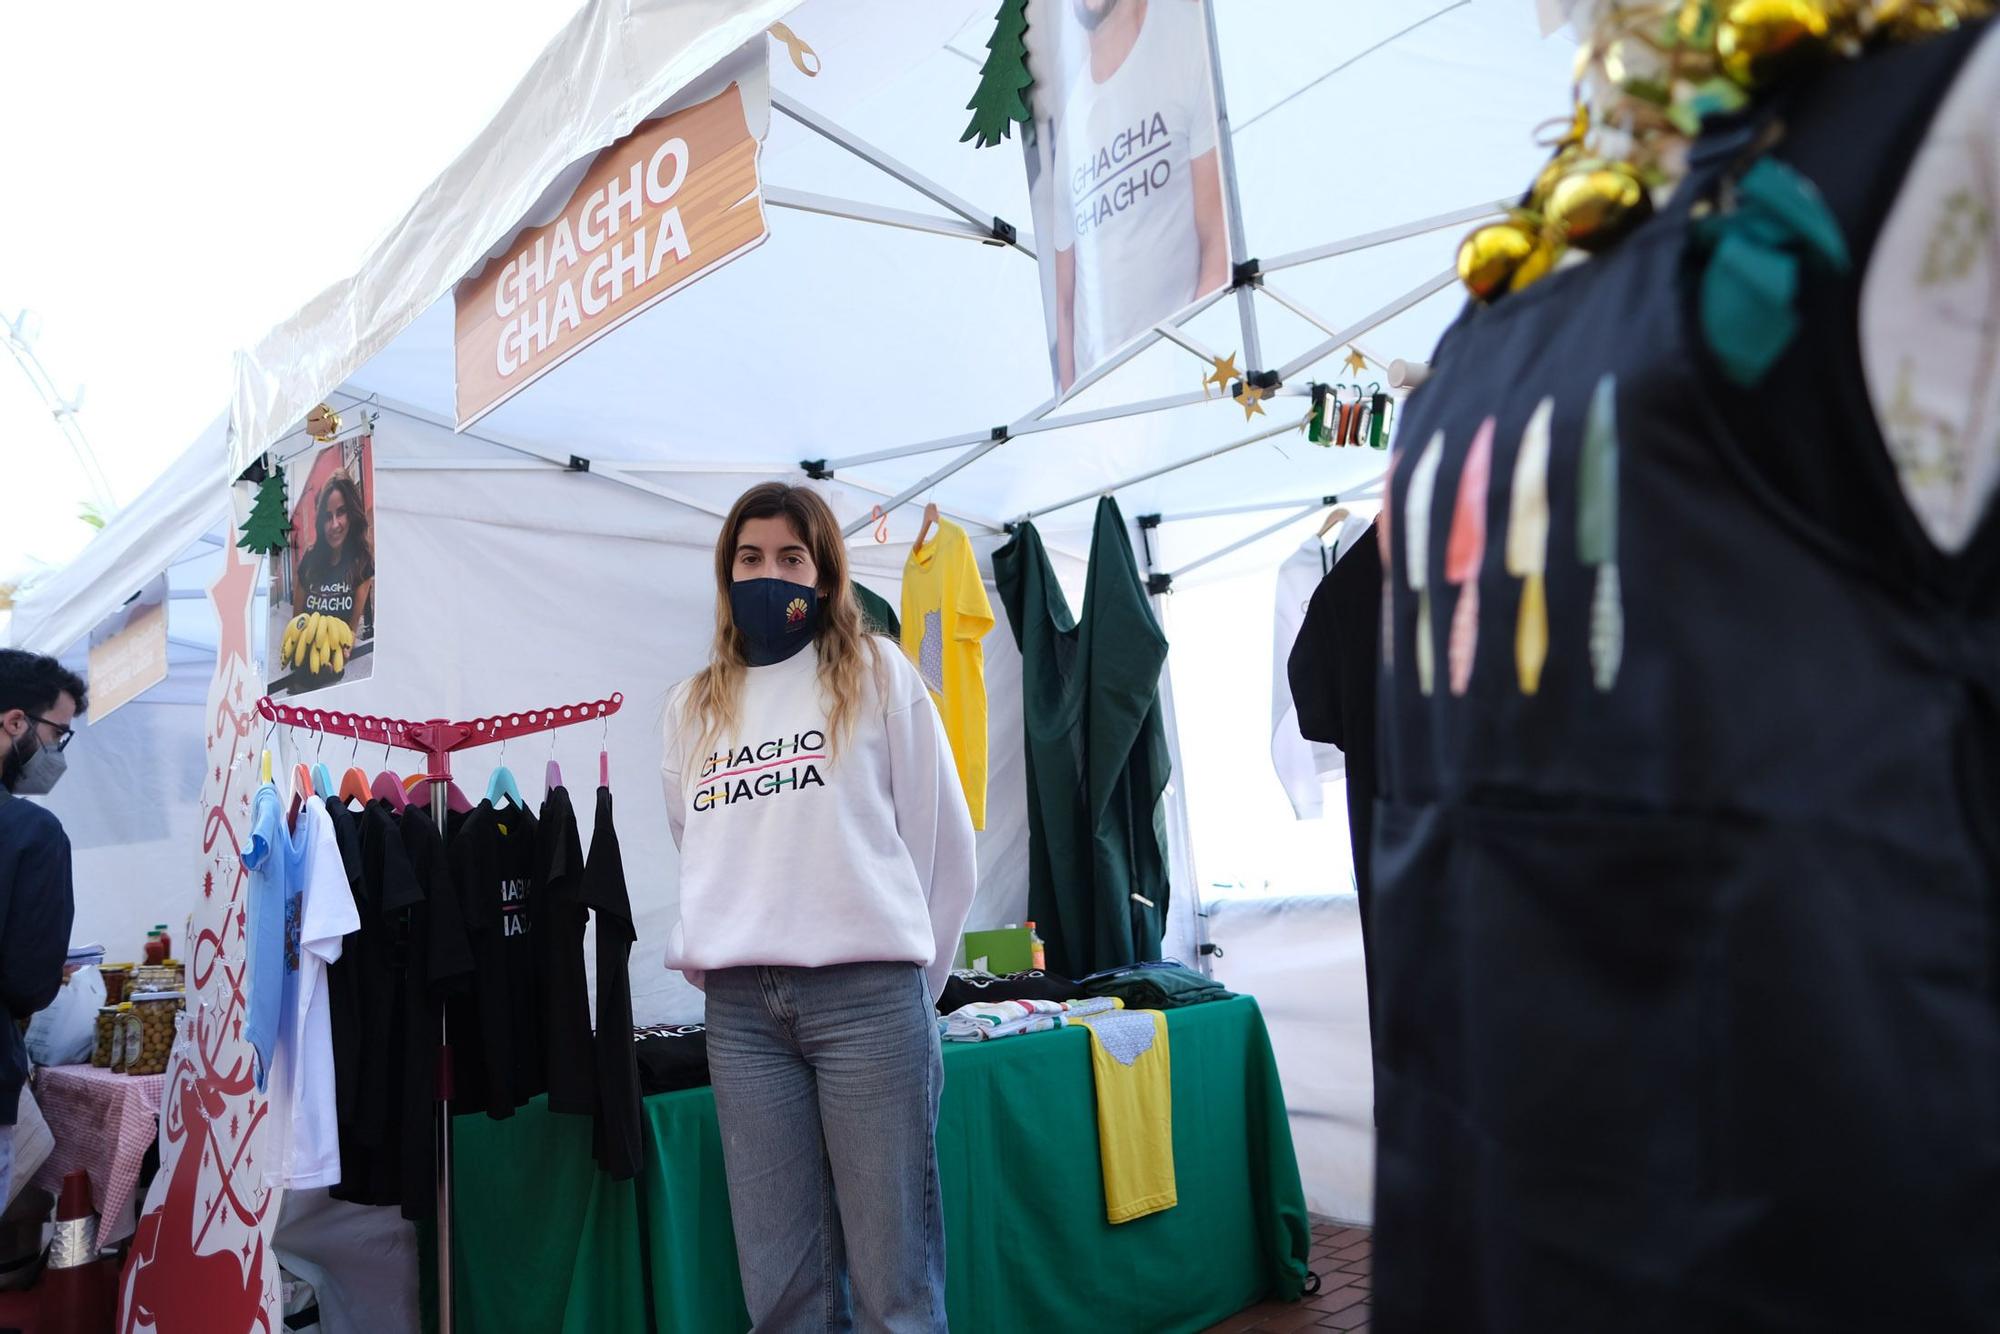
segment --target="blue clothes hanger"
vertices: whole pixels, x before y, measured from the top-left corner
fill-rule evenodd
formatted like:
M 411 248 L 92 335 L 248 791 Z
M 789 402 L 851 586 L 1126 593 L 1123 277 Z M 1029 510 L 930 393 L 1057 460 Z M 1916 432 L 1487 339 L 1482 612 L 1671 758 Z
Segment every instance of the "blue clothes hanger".
M 509 768 L 504 765 L 505 746 L 503 741 L 501 756 L 502 763 L 496 766 L 490 778 L 485 797 L 486 801 L 498 807 L 502 797 L 509 799 L 517 809 L 525 809 L 525 802 L 517 781 Z

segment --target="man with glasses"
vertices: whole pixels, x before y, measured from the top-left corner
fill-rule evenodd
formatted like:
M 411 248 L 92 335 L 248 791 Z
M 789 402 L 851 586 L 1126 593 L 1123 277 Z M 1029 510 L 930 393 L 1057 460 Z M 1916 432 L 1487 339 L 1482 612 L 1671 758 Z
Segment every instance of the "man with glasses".
M 19 1096 L 29 1071 L 21 1024 L 52 1001 L 62 984 L 73 912 L 70 845 L 59 821 L 47 809 L 17 798 L 48 793 L 65 771 L 64 752 L 73 734 L 72 721 L 88 707 L 84 681 L 52 658 L 12 649 L 0 649 L 0 1203 L 8 1196 L 13 1167 L 14 1127 Z

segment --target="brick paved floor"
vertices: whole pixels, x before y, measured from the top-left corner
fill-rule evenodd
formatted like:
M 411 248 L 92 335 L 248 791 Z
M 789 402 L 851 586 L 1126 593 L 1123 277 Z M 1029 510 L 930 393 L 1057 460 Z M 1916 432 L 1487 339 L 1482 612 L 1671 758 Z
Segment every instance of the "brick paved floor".
M 1248 1309 L 1210 1329 L 1206 1334 L 1247 1334 L 1248 1330 L 1287 1334 L 1293 1331 L 1335 1330 L 1362 1333 L 1369 1328 L 1372 1280 L 1370 1272 L 1371 1236 L 1367 1228 L 1349 1227 L 1318 1218 L 1313 1220 L 1313 1243 L 1309 1268 L 1321 1277 L 1319 1292 L 1296 1303 L 1267 1302 Z

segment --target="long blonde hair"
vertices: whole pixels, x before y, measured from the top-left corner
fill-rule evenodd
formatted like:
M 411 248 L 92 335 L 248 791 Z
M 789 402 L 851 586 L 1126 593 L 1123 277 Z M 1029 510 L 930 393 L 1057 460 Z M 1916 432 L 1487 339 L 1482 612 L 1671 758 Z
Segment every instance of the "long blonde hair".
M 751 519 L 783 517 L 808 549 L 817 567 L 822 610 L 820 631 L 815 642 L 819 681 L 829 700 L 829 739 L 836 749 L 851 735 L 863 697 L 864 672 L 879 668 L 880 660 L 871 637 L 864 632 L 861 612 L 851 586 L 847 552 L 837 520 L 824 500 L 813 490 L 770 481 L 753 487 L 736 500 L 718 535 L 713 562 L 717 588 L 714 636 L 709 663 L 689 681 L 679 725 L 700 739 L 689 759 L 695 762 L 736 726 L 748 661 L 745 638 L 734 621 L 731 598 L 735 554 L 744 524 Z

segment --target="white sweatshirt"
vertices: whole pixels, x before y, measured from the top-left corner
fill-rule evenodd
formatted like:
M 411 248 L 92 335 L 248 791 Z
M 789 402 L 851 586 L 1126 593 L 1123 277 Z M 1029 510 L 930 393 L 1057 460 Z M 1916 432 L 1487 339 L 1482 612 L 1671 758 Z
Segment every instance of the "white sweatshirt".
M 698 757 L 684 753 L 698 745 L 698 727 L 679 727 L 688 682 L 677 685 L 668 697 L 663 777 L 671 830 L 681 853 L 681 916 L 671 935 L 665 962 L 700 987 L 706 970 L 745 965 L 821 966 L 857 962 L 911 962 L 925 967 L 933 998 L 949 974 L 976 885 L 975 836 L 941 720 L 919 676 L 903 654 L 875 637 L 866 639 L 882 669 L 863 673 L 867 691 L 847 742 L 834 748 L 813 650 L 803 651 L 783 663 L 748 669 L 735 732 Z

